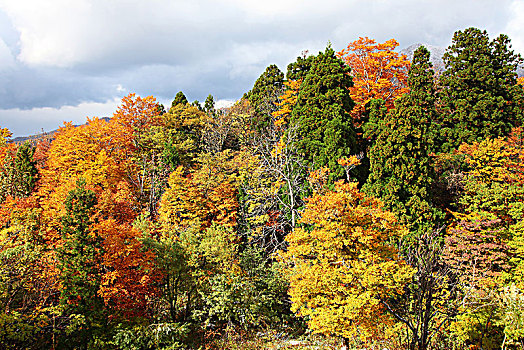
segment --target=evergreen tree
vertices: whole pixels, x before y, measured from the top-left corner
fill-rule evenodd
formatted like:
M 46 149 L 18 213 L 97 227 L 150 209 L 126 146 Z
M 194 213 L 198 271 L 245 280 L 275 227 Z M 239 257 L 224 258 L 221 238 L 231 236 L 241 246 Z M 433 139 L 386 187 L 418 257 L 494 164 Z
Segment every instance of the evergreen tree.
M 189 104 L 189 103 L 186 97 L 181 90 L 176 95 L 174 101 L 173 99 L 171 107 L 174 107 L 179 104 L 184 104 L 182 105 Z
M 308 51 L 304 51 L 301 56 L 297 57 L 296 61 L 291 63 L 287 65 L 286 80 L 304 80 L 312 66 L 315 56 L 311 55 L 307 56 Z
M 408 79 L 409 92 L 396 101 L 395 108 L 385 115 L 383 105 L 375 102 L 370 105 L 379 111 L 372 114 L 372 120 L 365 126 L 366 136 L 376 139 L 369 152 L 370 168 L 371 173 L 363 189 L 368 193 L 382 199 L 385 203 L 387 208 L 395 212 L 404 223 L 412 224 L 415 231 L 424 227 L 431 229 L 439 214 L 432 204 L 431 190 L 434 176 L 430 157 L 433 147 L 432 121 L 436 118 L 437 113 L 435 107 L 434 71 L 429 60 L 429 51 L 424 47 L 420 47 L 415 52 Z
M 17 198 L 27 197 L 31 194 L 39 178 L 39 174 L 36 162 L 33 157 L 35 149 L 28 141 L 18 148 L 16 155 L 13 158 L 9 153 L 6 157 L 5 164 L 0 170 L 0 200 L 2 201 L 8 196 L 19 197 Z
M 192 106 L 198 108 L 198 110 L 203 111 L 204 111 L 204 110 L 199 101 L 197 100 L 196 100 L 192 102 L 191 105 Z
M 102 245 L 102 238 L 92 228 L 93 223 L 91 219 L 97 200 L 94 192 L 85 188 L 84 180 L 79 180 L 75 189 L 69 192 L 65 202 L 66 213 L 61 220 L 61 232 L 64 245 L 58 249 L 58 257 L 61 274 L 60 279 L 62 287 L 60 301 L 66 315 L 80 318 L 84 324 L 71 335 L 67 341 L 75 344 L 70 344 L 66 346 L 85 348 L 98 328 L 103 327 L 103 301 L 97 293 L 100 287 L 101 279 Z
M 205 101 L 204 107 L 204 111 L 209 114 L 212 115 L 216 114 L 215 113 L 215 102 L 213 96 L 210 94 L 209 94 Z
M 353 105 L 348 89 L 352 84 L 352 80 L 349 74 L 349 69 L 342 60 L 336 57 L 334 50 L 329 45 L 324 52 L 320 52 L 316 57 L 310 70 L 302 84 L 298 98 L 297 104 L 293 110 L 291 118 L 291 128 L 295 128 L 299 139 L 297 147 L 299 152 L 304 158 L 309 168 L 316 169 L 326 166 L 331 169 L 330 181 L 342 178 L 345 170 L 336 162 L 342 157 L 351 155 L 355 146 L 355 134 L 351 118 L 349 113 Z
M 16 176 L 15 191 L 15 196 L 26 197 L 31 194 L 39 177 L 36 161 L 34 159 L 35 148 L 29 142 L 25 142 L 18 150 L 14 162 L 14 168 Z
M 509 38 L 502 34 L 490 42 L 487 32 L 474 28 L 469 28 L 463 31 L 457 31 L 453 37 L 452 44 L 447 50 L 443 58 L 446 68 L 440 80 L 442 87 L 442 100 L 444 107 L 441 135 L 444 152 L 456 148 L 462 143 L 469 143 L 489 137 L 495 137 L 507 135 L 514 126 L 520 125 L 523 119 L 523 112 L 524 94 L 522 88 L 517 85 L 517 67 L 522 61 L 521 57 L 512 51 Z
M 165 106 L 163 104 L 159 103 L 157 106 L 158 114 L 160 116 L 166 113 Z
M 284 75 L 278 67 L 274 64 L 267 67 L 265 71 L 256 81 L 253 87 L 245 96 L 254 110 L 257 118 L 257 128 L 261 128 L 266 127 L 269 123 L 271 118 L 271 114 L 278 109 L 278 99 L 282 92 L 284 79 Z

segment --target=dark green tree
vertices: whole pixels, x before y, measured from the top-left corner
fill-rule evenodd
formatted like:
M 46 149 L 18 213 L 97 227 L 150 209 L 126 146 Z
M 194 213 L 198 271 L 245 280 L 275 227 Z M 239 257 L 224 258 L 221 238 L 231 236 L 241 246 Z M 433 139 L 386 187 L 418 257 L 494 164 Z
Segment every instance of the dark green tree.
M 404 223 L 412 225 L 413 231 L 417 231 L 424 228 L 431 230 L 440 214 L 432 205 L 432 187 L 434 176 L 430 155 L 433 149 L 434 139 L 432 124 L 437 115 L 436 108 L 436 97 L 434 85 L 434 72 L 429 61 L 429 51 L 424 47 L 420 47 L 415 51 L 408 79 L 409 92 L 396 101 L 395 107 L 386 114 L 382 104 L 375 101 L 370 106 L 378 112 L 371 114 L 371 121 L 365 125 L 365 136 L 375 140 L 369 151 L 370 167 L 370 175 L 367 182 L 364 186 L 364 191 L 383 200 L 387 208 L 394 211 Z
M 15 196 L 26 197 L 31 194 L 39 178 L 39 174 L 36 161 L 34 159 L 35 148 L 28 142 L 26 142 L 19 147 L 14 162 L 14 168 L 16 175 L 15 192 Z
M 213 96 L 210 94 L 209 94 L 205 101 L 204 107 L 204 111 L 209 114 L 212 115 L 216 114 L 215 113 L 215 102 Z
M 97 294 L 101 284 L 102 244 L 102 239 L 93 228 L 92 216 L 97 200 L 94 192 L 85 188 L 84 180 L 79 180 L 75 189 L 69 192 L 65 202 L 66 213 L 61 220 L 61 233 L 64 245 L 58 249 L 58 259 L 60 270 L 61 291 L 60 302 L 65 314 L 70 317 L 72 323 L 80 322 L 80 326 L 74 330 L 73 334 L 67 336 L 66 348 L 87 348 L 87 344 L 92 340 L 94 334 L 99 330 L 103 331 L 105 322 L 103 314 L 104 306 L 102 298 Z
M 39 174 L 36 161 L 34 159 L 35 149 L 30 142 L 26 142 L 20 146 L 14 156 L 8 154 L 5 161 L 5 165 L 0 170 L 0 200 L 3 201 L 7 196 L 11 196 L 20 198 L 27 197 L 31 194 L 39 178 Z
M 344 177 L 344 169 L 336 162 L 342 157 L 351 155 L 355 150 L 355 135 L 351 117 L 349 113 L 354 105 L 349 94 L 349 89 L 352 85 L 352 79 L 349 74 L 350 68 L 345 65 L 343 61 L 336 57 L 334 50 L 329 45 L 324 52 L 320 52 L 316 57 L 308 74 L 302 83 L 297 103 L 292 113 L 291 120 L 291 128 L 295 129 L 298 137 L 297 150 L 304 158 L 306 165 L 313 169 L 317 169 L 321 167 L 327 167 L 331 170 L 330 181 Z
M 284 75 L 280 69 L 274 64 L 267 67 L 266 69 L 256 81 L 253 87 L 245 96 L 254 110 L 257 120 L 257 128 L 259 129 L 268 126 L 271 119 L 271 114 L 278 109 L 278 99 L 282 92 L 284 79 Z
M 176 95 L 172 103 L 171 107 L 173 107 L 179 104 L 189 104 L 189 103 L 186 97 L 181 90 Z
M 443 57 L 447 69 L 442 75 L 440 81 L 442 88 L 441 96 L 443 107 L 441 134 L 442 151 L 448 151 L 456 148 L 463 142 L 469 143 L 479 140 L 507 135 L 513 127 L 521 124 L 523 119 L 523 112 L 524 94 L 522 88 L 517 85 L 517 66 L 522 62 L 522 58 L 511 50 L 510 40 L 507 36 L 502 34 L 490 42 L 487 32 L 474 28 L 469 28 L 462 31 L 458 31 L 454 34 L 451 46 L 447 50 Z
M 308 51 L 304 51 L 301 56 L 297 57 L 296 61 L 291 63 L 287 65 L 286 80 L 304 80 L 312 66 L 315 56 L 311 55 L 308 56 Z
M 158 102 L 157 108 L 158 112 L 158 116 L 159 114 L 160 116 L 166 113 L 165 106 L 163 104 L 159 103 Z
M 200 101 L 196 100 L 192 102 L 191 105 L 197 108 L 199 109 L 197 110 L 204 111 L 203 107 L 201 106 Z

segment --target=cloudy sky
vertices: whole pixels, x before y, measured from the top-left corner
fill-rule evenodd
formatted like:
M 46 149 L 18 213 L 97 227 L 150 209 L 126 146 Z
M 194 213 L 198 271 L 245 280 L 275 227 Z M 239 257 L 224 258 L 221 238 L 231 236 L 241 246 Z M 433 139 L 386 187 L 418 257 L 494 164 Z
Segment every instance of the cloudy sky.
M 395 37 L 402 48 L 418 42 L 447 47 L 454 31 L 472 26 L 487 30 L 492 37 L 501 33 L 509 34 L 515 50 L 524 53 L 524 0 L 270 0 L 21 0 L 0 0 L 0 126 L 9 128 L 17 136 L 55 129 L 65 121 L 84 123 L 87 116 L 110 116 L 116 109 L 121 98 L 131 92 L 144 96 L 151 95 L 168 105 L 178 91 L 183 91 L 190 101 L 204 100 L 209 93 L 222 102 L 234 101 L 251 88 L 255 80 L 269 64 L 277 64 L 283 71 L 304 49 L 317 54 L 330 40 L 336 51 L 362 36 L 367 36 L 381 42 Z

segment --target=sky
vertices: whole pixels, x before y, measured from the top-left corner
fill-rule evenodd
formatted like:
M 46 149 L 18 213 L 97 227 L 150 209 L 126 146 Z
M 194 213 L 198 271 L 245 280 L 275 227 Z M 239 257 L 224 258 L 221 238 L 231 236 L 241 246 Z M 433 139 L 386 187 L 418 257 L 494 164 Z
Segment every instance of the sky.
M 316 54 L 330 42 L 337 52 L 364 35 L 381 43 L 394 37 L 399 43 L 399 50 L 418 42 L 447 48 L 454 32 L 471 26 L 487 30 L 492 38 L 501 33 L 509 35 L 515 50 L 524 54 L 524 0 L 286 0 L 45 0 L 0 0 L 0 127 L 8 127 L 16 137 L 56 129 L 66 120 L 77 124 L 84 123 L 87 117 L 111 116 L 117 108 L 122 97 L 130 93 L 153 97 L 168 106 L 178 91 L 183 91 L 190 101 L 203 101 L 211 93 L 219 105 L 234 102 L 253 86 L 254 82 L 269 64 L 276 64 L 282 71 L 304 51 Z

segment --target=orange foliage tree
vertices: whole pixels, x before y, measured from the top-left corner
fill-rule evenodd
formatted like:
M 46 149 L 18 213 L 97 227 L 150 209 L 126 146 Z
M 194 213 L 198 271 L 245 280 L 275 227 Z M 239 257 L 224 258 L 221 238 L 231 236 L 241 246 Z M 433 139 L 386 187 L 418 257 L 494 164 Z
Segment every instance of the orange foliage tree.
M 376 43 L 376 41 L 367 37 L 360 37 L 359 39 L 348 44 L 347 48 L 338 52 L 338 56 L 345 61 L 351 69 L 350 73 L 353 78 L 354 85 L 350 89 L 350 93 L 351 97 L 355 103 L 355 106 L 351 112 L 354 120 L 355 127 L 360 127 L 364 121 L 366 104 L 372 99 L 384 99 L 387 109 L 393 108 L 395 99 L 401 95 L 408 91 L 407 82 L 408 71 L 410 66 L 410 62 L 405 55 L 402 55 L 394 51 L 399 44 L 396 40 L 391 39 L 383 43 Z
M 62 243 L 58 233 L 59 219 L 65 214 L 63 204 L 67 195 L 74 187 L 77 180 L 81 178 L 85 180 L 86 188 L 93 190 L 97 198 L 97 204 L 93 213 L 93 219 L 103 239 L 103 265 L 102 286 L 98 292 L 115 315 L 130 316 L 146 312 L 154 291 L 155 274 L 152 255 L 142 251 L 139 232 L 131 227 L 141 208 L 138 195 L 134 189 L 132 175 L 136 166 L 133 162 L 134 152 L 137 148 L 135 133 L 144 131 L 150 125 L 156 122 L 157 110 L 152 98 L 140 99 L 131 95 L 123 100 L 123 105 L 109 122 L 99 118 L 89 119 L 87 125 L 76 127 L 68 124 L 58 132 L 48 151 L 37 196 L 40 200 L 42 212 L 43 237 L 50 247 L 60 247 Z M 48 268 L 53 271 L 53 265 Z

